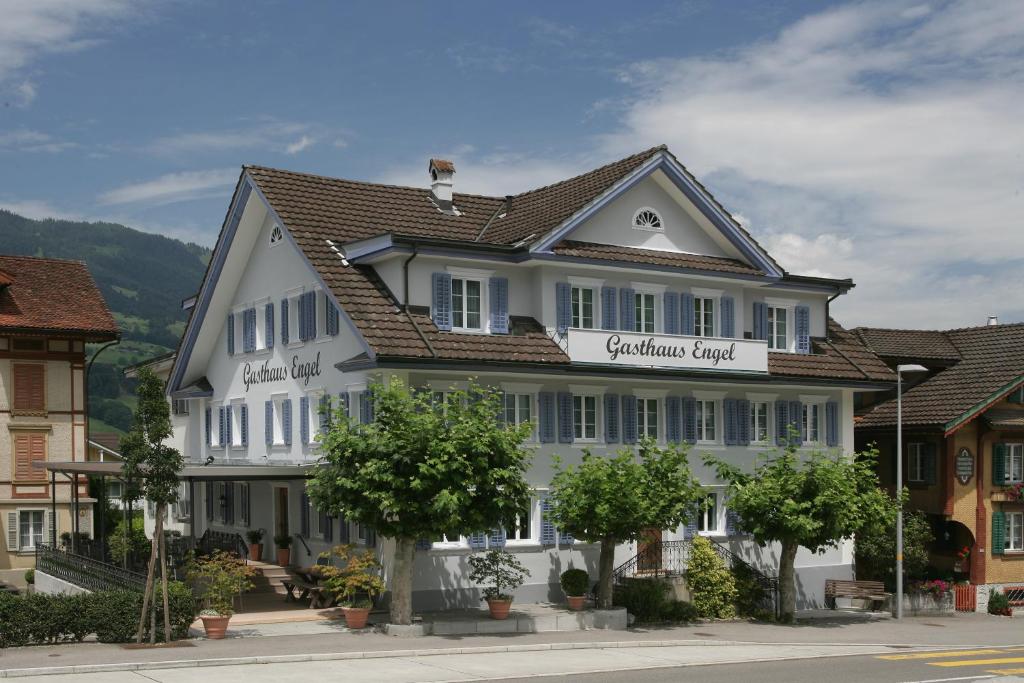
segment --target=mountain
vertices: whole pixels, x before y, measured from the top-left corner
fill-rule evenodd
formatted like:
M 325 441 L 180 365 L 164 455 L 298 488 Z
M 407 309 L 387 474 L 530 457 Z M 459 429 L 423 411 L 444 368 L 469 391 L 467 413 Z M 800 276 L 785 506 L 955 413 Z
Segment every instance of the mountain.
M 120 430 L 127 430 L 134 401 L 130 385 L 120 376 L 123 367 L 175 349 L 187 319 L 187 312 L 181 310 L 181 301 L 195 294 L 201 283 L 210 254 L 208 248 L 113 223 L 31 219 L 0 209 L 0 253 L 76 259 L 85 261 L 122 330 L 122 343 L 103 352 L 98 358 L 90 374 L 90 416 Z M 96 422 L 93 429 L 106 429 L 106 425 Z

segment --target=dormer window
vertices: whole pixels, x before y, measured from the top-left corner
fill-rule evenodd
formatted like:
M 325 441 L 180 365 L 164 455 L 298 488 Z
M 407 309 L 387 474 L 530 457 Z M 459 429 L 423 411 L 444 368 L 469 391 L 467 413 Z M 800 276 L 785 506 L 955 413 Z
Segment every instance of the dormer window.
M 283 231 L 280 225 L 275 224 L 272 229 L 270 235 L 269 242 L 270 246 L 274 246 L 283 240 Z
M 653 209 L 645 207 L 639 209 L 633 216 L 633 229 L 656 232 L 664 232 L 661 216 Z

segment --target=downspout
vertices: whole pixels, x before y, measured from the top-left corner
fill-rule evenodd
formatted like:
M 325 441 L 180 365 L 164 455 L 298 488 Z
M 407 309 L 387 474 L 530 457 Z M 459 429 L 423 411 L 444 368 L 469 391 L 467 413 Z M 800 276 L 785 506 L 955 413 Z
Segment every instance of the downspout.
M 826 308 L 825 312 L 826 318 L 825 323 L 826 339 L 830 341 L 828 331 L 829 331 L 830 309 L 830 305 L 832 301 L 833 301 L 841 295 L 841 292 L 837 292 L 837 293 L 827 299 L 826 304 Z
M 409 311 L 409 275 L 408 268 L 409 264 L 418 254 L 418 247 L 414 242 L 412 254 L 408 258 L 403 261 L 403 286 L 404 290 L 403 299 L 403 311 L 421 339 L 431 354 L 432 357 L 437 358 L 437 354 L 430 342 L 417 323 Z

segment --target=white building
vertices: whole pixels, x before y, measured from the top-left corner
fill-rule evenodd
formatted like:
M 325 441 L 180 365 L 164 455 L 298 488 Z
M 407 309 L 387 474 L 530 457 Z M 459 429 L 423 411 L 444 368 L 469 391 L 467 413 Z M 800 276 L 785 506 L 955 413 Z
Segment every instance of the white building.
M 341 540 L 376 545 L 387 572 L 390 542 L 367 529 L 310 510 L 299 466 L 316 462 L 321 401 L 342 401 L 352 416 L 369 419 L 368 382 L 397 375 L 411 386 L 443 391 L 473 378 L 504 389 L 509 420 L 533 421 L 536 455 L 528 477 L 537 494 L 519 529 L 495 532 L 489 540 L 521 554 L 533 576 L 517 594 L 518 601 L 558 599 L 557 575 L 571 564 L 587 567 L 596 578 L 597 548 L 561 536 L 542 517 L 542 502 L 552 475 L 551 455 L 577 462 L 584 446 L 599 454 L 630 445 L 643 435 L 695 444 L 692 466 L 716 498 L 714 508 L 688 528 L 663 530 L 665 540 L 703 533 L 774 570 L 777 548 L 757 548 L 738 532 L 714 475 L 695 454 L 708 451 L 742 464 L 774 445 L 792 423 L 810 445 L 852 451 L 854 393 L 888 386 L 893 376 L 885 365 L 829 317 L 829 302 L 854 287 L 852 282 L 786 273 L 663 146 L 553 185 L 506 198 L 453 194 L 454 166 L 448 161 L 431 160 L 429 188 L 395 187 L 254 167 L 244 167 L 168 382 L 169 395 L 176 401 L 176 440 L 189 462 L 239 474 L 235 481 L 195 483 L 194 533 L 264 528 L 266 553 L 276 532 L 294 535 L 293 563 L 312 562 L 318 552 Z M 478 604 L 478 594 L 467 581 L 467 538 L 437 538 L 417 551 L 414 608 Z M 797 560 L 800 601 L 819 603 L 825 577 L 852 577 L 852 545 L 817 555 L 801 551 Z M 619 561 L 633 556 L 636 547 L 621 547 Z

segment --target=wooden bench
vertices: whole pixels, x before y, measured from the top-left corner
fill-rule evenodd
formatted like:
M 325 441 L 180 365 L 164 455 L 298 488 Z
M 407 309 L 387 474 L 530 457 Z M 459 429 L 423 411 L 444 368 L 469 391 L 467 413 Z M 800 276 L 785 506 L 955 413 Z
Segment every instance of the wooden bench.
M 836 598 L 840 597 L 867 600 L 872 601 L 872 608 L 876 607 L 875 603 L 883 603 L 891 598 L 892 594 L 886 592 L 882 582 L 874 581 L 839 580 L 827 579 L 825 583 L 825 605 L 832 609 L 836 609 Z
M 326 591 L 323 585 L 312 583 L 301 577 L 291 573 L 288 579 L 282 580 L 282 584 L 286 590 L 285 601 L 301 601 L 310 598 L 310 609 L 320 609 L 331 607 L 335 601 L 333 595 Z M 295 591 L 300 590 L 300 594 L 296 598 Z

